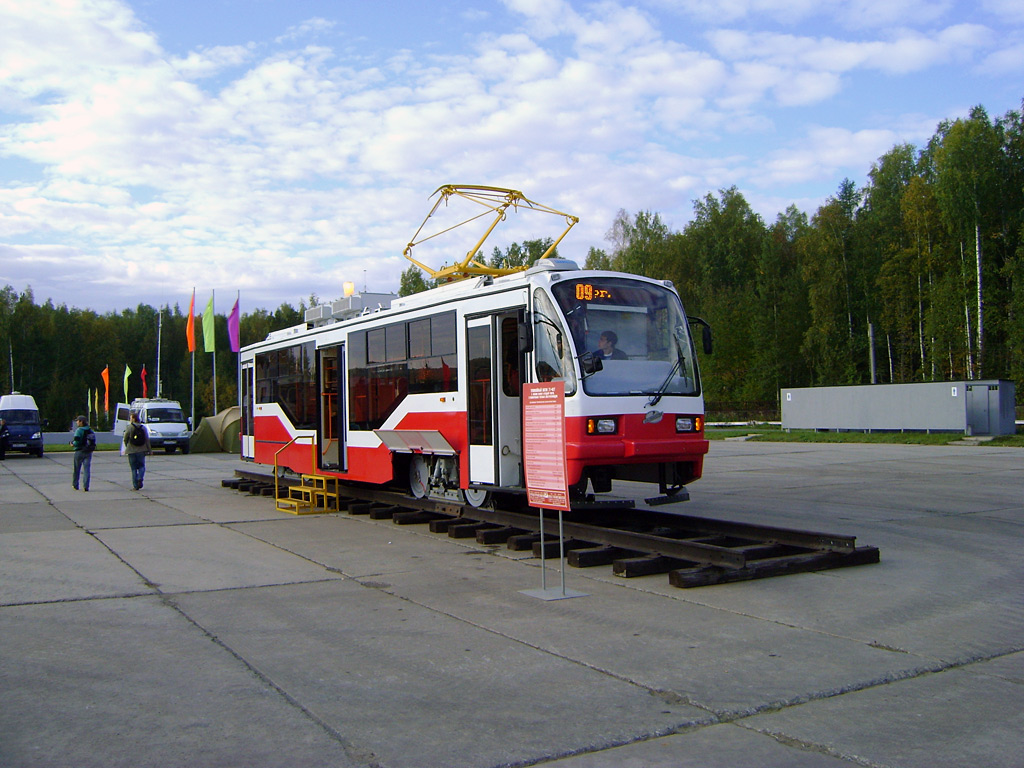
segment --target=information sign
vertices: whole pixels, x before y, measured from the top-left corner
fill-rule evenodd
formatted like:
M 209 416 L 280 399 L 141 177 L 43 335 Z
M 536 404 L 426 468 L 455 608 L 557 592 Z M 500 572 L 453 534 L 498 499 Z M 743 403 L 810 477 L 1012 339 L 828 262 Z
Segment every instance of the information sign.
M 540 508 L 570 510 L 565 460 L 564 393 L 564 381 L 523 384 L 523 441 L 526 482 L 529 504 Z

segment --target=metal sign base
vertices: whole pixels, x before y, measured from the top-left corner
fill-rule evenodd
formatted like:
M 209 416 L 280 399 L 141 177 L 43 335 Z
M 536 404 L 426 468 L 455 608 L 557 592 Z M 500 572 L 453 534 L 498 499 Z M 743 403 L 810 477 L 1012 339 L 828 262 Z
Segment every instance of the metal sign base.
M 539 510 L 542 589 L 520 590 L 521 594 L 548 601 L 588 596 L 587 593 L 580 592 L 575 590 L 567 589 L 565 585 L 565 563 L 563 521 L 562 511 L 558 510 L 559 530 L 560 572 L 561 582 L 560 588 L 548 588 L 546 580 L 547 572 L 545 558 L 544 533 L 544 509 L 542 506 Z
M 549 588 L 545 589 L 541 589 L 521 590 L 519 593 L 532 597 L 547 601 L 549 601 L 588 596 L 587 593 L 580 592 L 575 590 L 556 588 Z

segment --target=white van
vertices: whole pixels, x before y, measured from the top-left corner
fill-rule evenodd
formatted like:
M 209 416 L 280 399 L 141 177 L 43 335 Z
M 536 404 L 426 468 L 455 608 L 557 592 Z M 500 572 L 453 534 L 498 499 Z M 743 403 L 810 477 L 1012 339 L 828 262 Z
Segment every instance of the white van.
M 9 439 L 7 450 L 25 452 L 42 458 L 44 451 L 43 428 L 46 424 L 46 420 L 41 420 L 34 397 L 16 392 L 10 394 L 0 396 L 0 418 L 4 419 L 9 432 Z
M 191 431 L 189 420 L 184 414 L 179 402 L 162 398 L 137 398 L 130 404 L 120 403 L 116 405 L 113 432 L 121 437 L 130 422 L 130 412 L 138 413 L 140 422 L 147 426 L 151 445 L 154 450 L 163 447 L 167 453 L 173 453 L 177 447 L 184 454 L 189 454 Z

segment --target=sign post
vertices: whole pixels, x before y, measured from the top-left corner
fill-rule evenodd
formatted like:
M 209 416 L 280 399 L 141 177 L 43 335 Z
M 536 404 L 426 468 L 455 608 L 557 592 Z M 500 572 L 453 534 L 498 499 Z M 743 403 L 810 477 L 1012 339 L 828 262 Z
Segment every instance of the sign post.
M 585 593 L 565 589 L 565 560 L 562 513 L 570 508 L 565 461 L 564 396 L 564 381 L 525 384 L 523 388 L 523 444 L 528 503 L 539 508 L 542 586 L 540 590 L 522 590 L 523 594 L 546 600 L 555 600 L 585 596 Z M 546 572 L 544 530 L 544 512 L 546 508 L 558 511 L 561 589 L 548 589 L 546 581 Z

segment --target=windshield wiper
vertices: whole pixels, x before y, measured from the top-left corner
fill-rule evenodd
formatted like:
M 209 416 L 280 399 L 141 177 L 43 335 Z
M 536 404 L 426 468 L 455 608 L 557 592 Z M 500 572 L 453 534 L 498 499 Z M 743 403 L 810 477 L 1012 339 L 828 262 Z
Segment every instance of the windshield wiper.
M 677 346 L 677 358 L 664 381 L 648 402 L 649 407 L 657 404 L 662 398 L 668 389 L 673 379 L 685 361 L 682 342 L 683 335 L 683 331 L 682 327 L 677 327 L 672 334 Z

